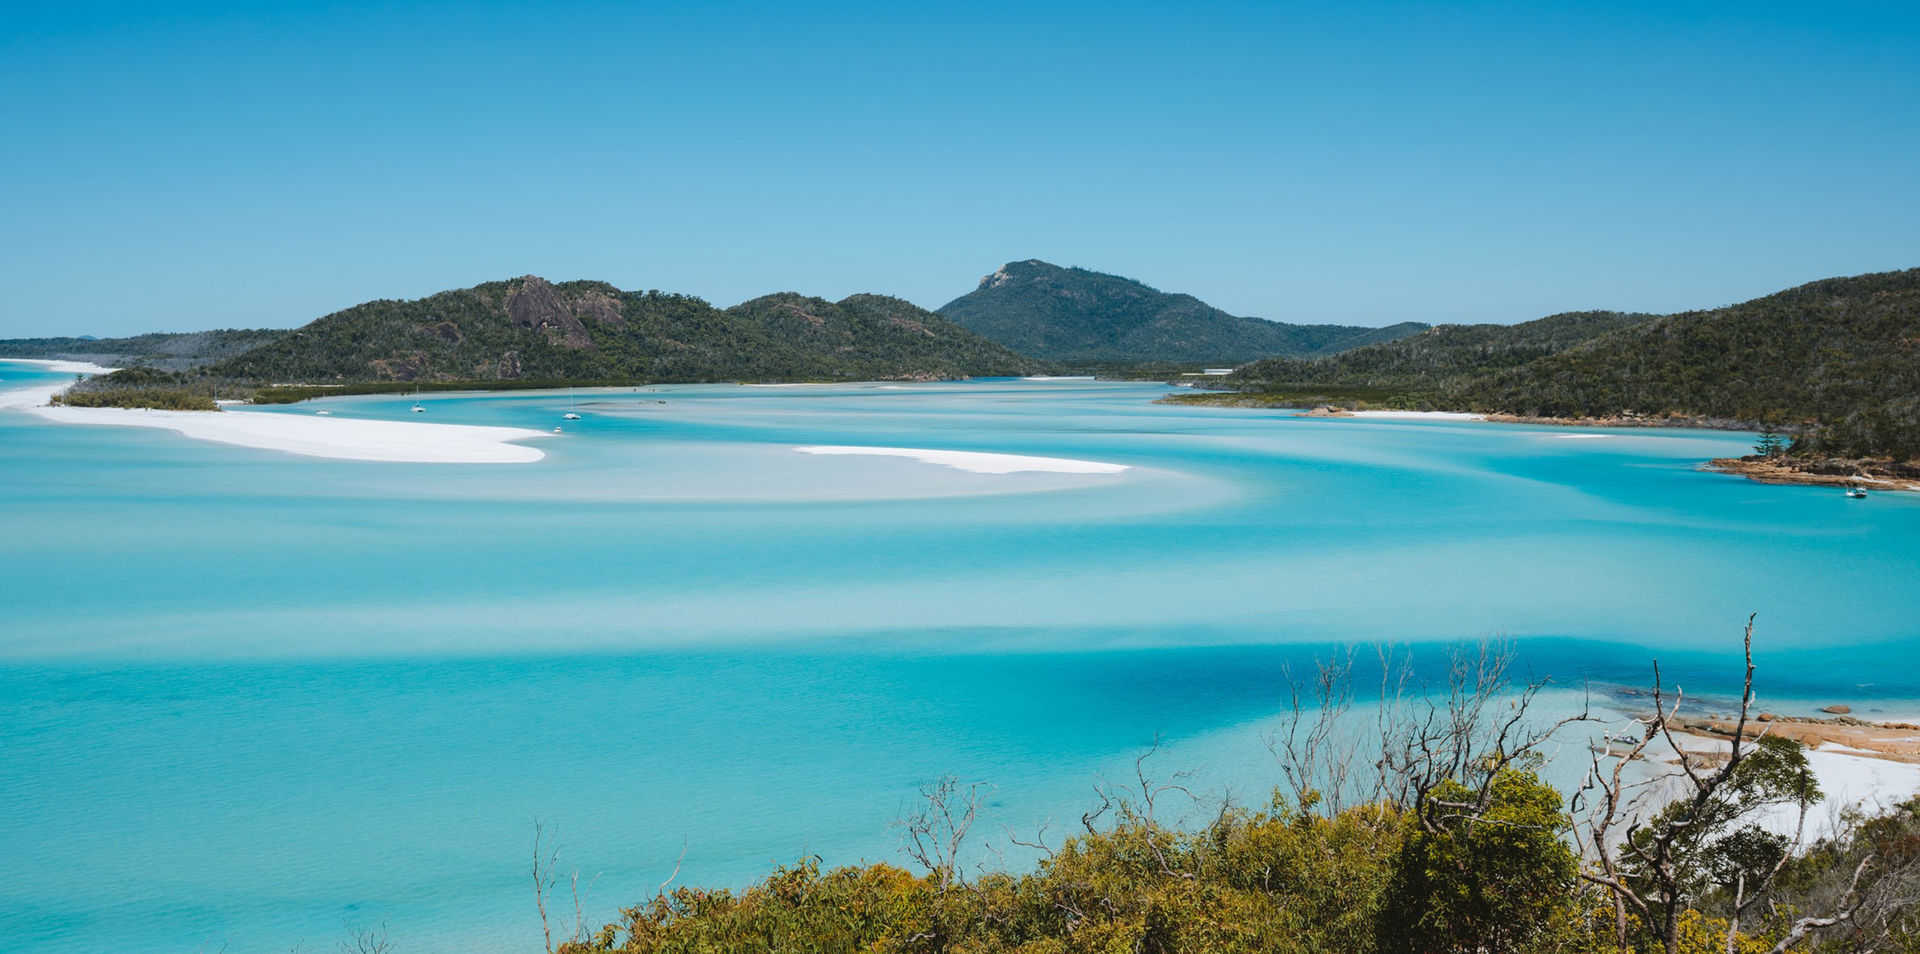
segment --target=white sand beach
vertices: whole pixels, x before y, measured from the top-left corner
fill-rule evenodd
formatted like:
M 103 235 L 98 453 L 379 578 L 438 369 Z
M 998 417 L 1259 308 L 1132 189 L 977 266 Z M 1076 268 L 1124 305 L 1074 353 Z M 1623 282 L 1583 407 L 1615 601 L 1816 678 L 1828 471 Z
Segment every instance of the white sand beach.
M 1804 837 L 1809 841 L 1834 834 L 1840 827 L 1842 813 L 1857 809 L 1873 814 L 1920 794 L 1920 764 L 1891 760 L 1883 754 L 1827 742 L 1805 749 L 1809 767 L 1815 776 L 1823 798 L 1808 809 Z M 1800 824 L 1799 810 L 1792 805 L 1775 805 L 1759 811 L 1752 820 L 1771 832 L 1791 836 Z M 1676 739 L 1689 751 L 1725 756 L 1727 742 L 1689 733 L 1675 732 Z M 1670 780 L 1671 794 L 1684 793 L 1685 787 L 1681 780 Z
M 433 463 L 531 463 L 545 458 L 545 451 L 515 442 L 548 436 L 545 432 L 521 428 L 360 419 L 237 410 L 177 411 L 51 406 L 47 402 L 71 382 L 0 390 L 0 408 L 23 411 L 56 423 L 102 426 L 127 426 L 166 429 L 193 439 L 322 458 L 382 462 Z M 39 361 L 54 371 L 98 374 L 112 369 L 79 363 Z
M 975 473 L 1000 475 L 1024 472 L 1039 472 L 1085 474 L 1116 474 L 1131 469 L 1126 465 L 1072 459 L 980 452 L 884 447 L 813 445 L 794 447 L 797 452 L 818 455 L 859 455 L 901 457 Z
M 545 458 L 545 451 L 513 442 L 548 436 L 545 432 L 521 428 L 373 420 L 243 411 L 176 411 L 46 406 L 26 408 L 33 414 L 58 423 L 163 428 L 193 439 L 323 458 L 365 461 L 423 463 L 531 463 Z
M 1351 411 L 1353 417 L 1360 418 L 1385 419 L 1426 420 L 1480 421 L 1486 420 L 1485 415 L 1463 412 L 1418 411 L 1373 410 Z

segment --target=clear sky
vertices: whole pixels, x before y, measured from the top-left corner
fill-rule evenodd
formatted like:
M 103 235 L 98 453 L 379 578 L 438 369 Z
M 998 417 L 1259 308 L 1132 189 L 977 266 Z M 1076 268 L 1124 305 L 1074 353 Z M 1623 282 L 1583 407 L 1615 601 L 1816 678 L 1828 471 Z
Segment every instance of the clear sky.
M 1299 322 L 1516 321 L 1583 307 L 1667 311 L 1731 303 L 1819 277 L 1920 266 L 1920 3 L 1729 3 L 919 4 L 585 3 L 433 4 L 48 3 L 0 18 L 0 336 L 293 325 L 370 298 L 405 298 L 527 273 L 697 294 L 724 306 L 771 291 L 892 293 L 937 308 L 1005 261 L 1034 257 L 1126 275 L 1242 313 Z

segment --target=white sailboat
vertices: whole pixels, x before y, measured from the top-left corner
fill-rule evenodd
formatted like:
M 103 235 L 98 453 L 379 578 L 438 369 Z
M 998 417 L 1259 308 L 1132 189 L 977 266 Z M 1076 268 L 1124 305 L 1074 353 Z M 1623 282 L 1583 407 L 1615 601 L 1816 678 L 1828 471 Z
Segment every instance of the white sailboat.
M 563 420 L 578 420 L 582 417 L 574 410 L 575 406 L 574 390 L 570 389 L 569 400 L 569 411 L 563 415 Z
M 418 386 L 416 386 L 416 399 L 410 410 L 414 413 L 424 413 L 425 409 L 419 400 L 419 395 L 420 391 Z

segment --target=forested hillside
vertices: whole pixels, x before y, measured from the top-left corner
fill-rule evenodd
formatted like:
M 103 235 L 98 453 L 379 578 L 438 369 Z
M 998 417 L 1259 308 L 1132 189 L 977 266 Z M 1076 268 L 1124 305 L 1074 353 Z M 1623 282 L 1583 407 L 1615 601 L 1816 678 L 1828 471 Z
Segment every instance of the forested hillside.
M 587 281 L 555 284 L 531 276 L 405 301 L 377 300 L 326 316 L 265 346 L 205 368 L 208 377 L 258 383 L 312 383 L 561 380 L 719 381 L 884 378 L 941 378 L 1029 373 L 1042 366 L 900 300 L 859 294 L 837 304 L 790 294 L 767 296 L 724 312 L 695 297 L 655 292 L 626 292 L 604 283 Z
M 1271 358 L 1241 368 L 1230 379 L 1236 384 L 1260 386 L 1272 383 L 1297 384 L 1334 384 L 1359 387 L 1394 388 L 1420 388 L 1497 369 L 1519 366 L 1573 346 L 1606 332 L 1654 320 L 1658 316 L 1607 312 L 1579 312 L 1556 315 L 1516 325 L 1479 324 L 1437 326 L 1389 343 L 1360 348 L 1317 359 Z
M 1335 325 L 1296 325 L 1228 314 L 1189 295 L 1165 293 L 1134 280 L 1077 268 L 1064 268 L 1036 260 L 1010 263 L 983 279 L 976 290 L 939 308 L 939 313 L 991 340 L 1044 360 L 1081 365 L 1110 365 L 1145 362 L 1230 365 L 1276 355 L 1305 356 L 1330 353 L 1405 336 L 1427 327 L 1413 322 L 1383 328 Z
M 760 297 L 731 308 L 726 312 L 752 331 L 796 348 L 795 368 L 805 369 L 803 377 L 880 379 L 907 376 L 929 379 L 1030 374 L 1044 369 L 1044 365 L 979 336 L 942 317 L 894 297 L 859 293 L 836 303 L 791 292 Z
M 1513 326 L 1443 326 L 1413 337 L 1311 361 L 1270 360 L 1250 364 L 1226 379 L 1227 386 L 1249 392 L 1281 392 L 1313 386 L 1392 389 L 1398 402 L 1416 406 L 1548 417 L 1667 416 L 1780 426 L 1800 433 L 1799 451 L 1838 456 L 1920 457 L 1920 269 L 1820 281 L 1733 306 L 1659 317 L 1595 312 L 1561 315 Z
M 1473 407 L 1542 415 L 1675 412 L 1702 417 L 1810 425 L 1803 449 L 1842 456 L 1920 457 L 1920 269 L 1820 281 L 1728 308 L 1674 315 L 1604 335 L 1528 364 L 1483 375 L 1462 385 L 1461 394 Z

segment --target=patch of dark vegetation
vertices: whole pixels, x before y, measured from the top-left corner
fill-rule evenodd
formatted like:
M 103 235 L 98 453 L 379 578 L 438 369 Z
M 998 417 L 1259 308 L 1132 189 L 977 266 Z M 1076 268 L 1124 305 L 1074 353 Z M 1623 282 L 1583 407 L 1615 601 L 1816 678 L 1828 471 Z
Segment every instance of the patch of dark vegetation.
M 1812 457 L 1920 460 L 1920 268 L 1819 281 L 1730 307 L 1662 316 L 1583 311 L 1516 325 L 1441 326 L 1408 338 L 1310 360 L 1278 358 L 1251 363 L 1225 379 L 1225 387 L 1268 394 L 1330 385 L 1406 389 L 1440 409 L 1504 414 L 1531 419 L 1583 419 L 1626 422 L 1699 420 L 1792 434 L 1791 455 Z

